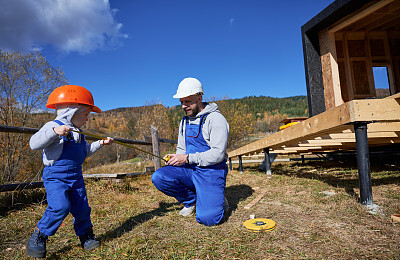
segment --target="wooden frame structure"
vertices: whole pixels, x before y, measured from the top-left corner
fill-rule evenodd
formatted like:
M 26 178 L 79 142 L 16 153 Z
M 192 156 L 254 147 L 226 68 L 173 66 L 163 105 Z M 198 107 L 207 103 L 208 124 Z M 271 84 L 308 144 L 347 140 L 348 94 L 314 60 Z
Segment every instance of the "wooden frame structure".
M 318 114 L 352 100 L 368 98 L 378 98 L 383 95 L 389 96 L 400 92 L 400 0 L 337 0 L 304 25 L 302 27 L 303 48 L 306 76 L 309 109 L 310 117 Z M 373 67 L 386 67 L 389 89 L 383 89 L 379 86 L 375 86 Z
M 355 150 L 357 154 L 361 203 L 369 205 L 373 203 L 372 196 L 372 189 L 369 165 L 369 147 L 374 146 L 380 147 L 400 143 L 400 0 L 336 0 L 304 25 L 302 27 L 303 50 L 305 67 L 309 113 L 310 118 L 297 124 L 233 151 L 228 154 L 231 170 L 233 157 L 239 157 L 239 170 L 242 171 L 242 156 L 264 152 L 265 158 L 266 173 L 271 174 L 271 163 L 269 153 L 288 154 L 327 153 L 335 151 Z M 386 99 L 381 99 L 375 85 L 373 71 L 373 67 L 386 67 L 389 87 Z
M 235 157 L 239 157 L 239 168 L 242 170 L 241 160 L 242 156 L 256 154 L 264 152 L 265 154 L 267 173 L 271 168 L 269 157 L 270 152 L 282 154 L 294 154 L 325 153 L 342 150 L 346 151 L 351 150 L 357 150 L 357 155 L 360 185 L 360 191 L 361 203 L 366 204 L 372 204 L 372 189 L 369 166 L 369 146 L 380 146 L 400 143 L 400 93 L 383 99 L 357 100 L 350 101 L 310 118 L 295 125 L 278 132 L 228 153 L 229 162 Z

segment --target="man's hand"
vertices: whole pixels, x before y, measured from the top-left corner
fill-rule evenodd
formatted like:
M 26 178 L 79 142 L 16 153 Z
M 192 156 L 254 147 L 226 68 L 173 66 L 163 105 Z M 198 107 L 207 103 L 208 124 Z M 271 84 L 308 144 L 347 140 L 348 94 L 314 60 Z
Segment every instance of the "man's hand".
M 107 137 L 107 138 L 100 140 L 100 144 L 103 145 L 111 145 L 114 141 L 114 139 L 110 137 Z
M 186 154 L 168 154 L 170 157 L 169 161 L 165 164 L 167 165 L 174 166 L 180 166 L 186 163 L 188 163 L 187 159 L 188 155 Z
M 57 135 L 66 136 L 67 136 L 71 129 L 69 126 L 63 125 L 59 125 L 61 126 L 54 127 L 53 130 Z

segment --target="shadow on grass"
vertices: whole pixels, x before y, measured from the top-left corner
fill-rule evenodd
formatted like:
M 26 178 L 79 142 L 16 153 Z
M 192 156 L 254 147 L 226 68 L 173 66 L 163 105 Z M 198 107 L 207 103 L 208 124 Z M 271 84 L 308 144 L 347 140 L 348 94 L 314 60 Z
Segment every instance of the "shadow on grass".
M 290 167 L 281 164 L 273 165 L 272 170 L 273 174 L 276 174 L 290 176 L 295 176 L 299 178 L 315 179 L 323 182 L 333 187 L 343 188 L 349 195 L 360 201 L 359 195 L 354 190 L 355 188 L 359 188 L 359 180 L 357 162 L 351 161 L 340 162 L 336 161 L 331 161 L 327 162 L 316 162 L 296 163 L 292 165 L 299 168 L 299 170 L 295 171 Z M 400 167 L 395 165 L 380 163 L 376 161 L 372 161 L 370 166 L 371 178 L 371 182 L 372 186 L 377 186 L 393 184 L 400 185 Z M 303 169 L 302 167 L 308 167 Z
M 7 192 L 0 193 L 0 217 L 4 217 L 8 215 L 10 211 L 21 210 L 30 206 L 31 205 L 39 203 L 47 203 L 46 198 L 46 193 L 44 188 L 38 188 L 38 189 Z
M 180 203 L 171 203 L 159 202 L 159 208 L 153 210 L 148 212 L 143 213 L 128 219 L 118 227 L 96 237 L 102 244 L 106 242 L 120 237 L 134 229 L 137 225 L 145 222 L 151 219 L 155 216 L 163 216 L 168 212 L 176 209 L 169 209 L 170 207 L 178 205 Z M 61 259 L 60 255 L 66 253 L 76 247 L 70 245 L 65 247 L 64 247 L 47 257 L 49 259 Z
M 118 238 L 131 231 L 138 225 L 147 221 L 151 219 L 156 216 L 163 216 L 168 212 L 172 210 L 176 210 L 175 208 L 169 209 L 180 204 L 178 202 L 174 203 L 170 203 L 160 202 L 158 208 L 148 212 L 143 213 L 128 219 L 118 227 L 96 237 L 102 243 Z M 250 186 L 244 185 L 236 185 L 232 186 L 226 187 L 226 196 L 230 206 L 227 216 L 224 219 L 220 224 L 224 223 L 229 217 L 234 210 L 236 210 L 237 206 L 240 201 L 245 199 L 253 194 L 253 190 Z M 47 257 L 49 259 L 61 259 L 60 255 L 64 254 L 69 251 L 76 247 L 72 245 L 69 245 L 58 250 Z
M 170 203 L 160 202 L 159 204 L 159 208 L 153 210 L 148 212 L 143 213 L 128 219 L 118 227 L 116 229 L 112 230 L 109 231 L 97 237 L 102 242 L 110 241 L 110 240 L 121 237 L 124 234 L 129 232 L 134 229 L 134 227 L 151 219 L 155 216 L 162 216 L 166 214 L 168 212 L 176 209 L 168 209 L 173 206 L 179 205 L 179 203 Z
M 229 209 L 227 213 L 224 217 L 224 219 L 218 224 L 222 224 L 228 220 L 234 210 L 235 211 L 237 208 L 237 206 L 241 200 L 244 200 L 252 195 L 254 191 L 250 186 L 244 185 L 234 185 L 232 186 L 226 187 L 225 194 L 229 204 Z

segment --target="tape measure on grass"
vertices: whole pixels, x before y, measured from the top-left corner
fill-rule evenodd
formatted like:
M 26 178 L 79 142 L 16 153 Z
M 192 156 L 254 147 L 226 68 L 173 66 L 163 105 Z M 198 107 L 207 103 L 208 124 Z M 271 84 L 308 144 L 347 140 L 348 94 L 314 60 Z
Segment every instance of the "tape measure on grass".
M 270 219 L 262 218 L 256 218 L 254 219 L 250 219 L 244 222 L 243 224 L 245 228 L 251 231 L 255 232 L 266 231 L 270 231 L 274 230 L 276 226 L 276 222 Z

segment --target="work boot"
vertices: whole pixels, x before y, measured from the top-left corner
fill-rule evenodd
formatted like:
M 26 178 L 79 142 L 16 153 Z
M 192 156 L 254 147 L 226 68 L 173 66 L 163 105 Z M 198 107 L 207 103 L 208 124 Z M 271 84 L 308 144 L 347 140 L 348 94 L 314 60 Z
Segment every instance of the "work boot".
M 88 251 L 89 251 L 96 248 L 100 246 L 100 242 L 95 239 L 92 228 L 88 228 L 85 234 L 81 236 L 79 236 L 81 243 L 82 248 L 83 248 Z
M 179 215 L 186 217 L 192 215 L 193 215 L 193 214 L 195 210 L 195 205 L 188 207 L 184 207 L 179 213 Z
M 46 254 L 46 243 L 48 236 L 40 232 L 38 228 L 36 227 L 33 234 L 27 242 L 26 249 L 27 255 L 37 258 L 45 258 Z

